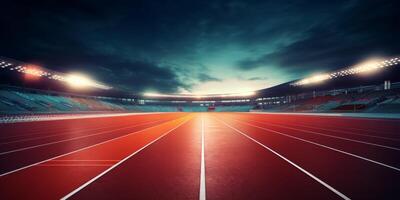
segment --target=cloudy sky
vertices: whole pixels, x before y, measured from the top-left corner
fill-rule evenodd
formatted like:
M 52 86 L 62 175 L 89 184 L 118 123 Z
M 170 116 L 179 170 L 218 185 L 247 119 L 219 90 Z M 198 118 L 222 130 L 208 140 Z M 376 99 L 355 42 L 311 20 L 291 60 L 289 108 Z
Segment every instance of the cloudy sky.
M 0 22 L 0 56 L 31 62 L 62 72 L 83 72 L 104 83 L 135 92 L 146 92 L 177 93 L 183 92 L 202 93 L 225 93 L 249 91 L 268 87 L 312 74 L 336 69 L 359 62 L 371 56 L 391 56 L 400 54 L 400 6 L 397 0 L 389 1 L 384 0 L 308 1 L 301 0 L 287 1 L 278 0 L 272 1 L 231 0 L 199 1 L 147 1 L 106 1 L 100 0 L 86 1 L 60 0 L 38 1 L 12 1 L 2 3 Z

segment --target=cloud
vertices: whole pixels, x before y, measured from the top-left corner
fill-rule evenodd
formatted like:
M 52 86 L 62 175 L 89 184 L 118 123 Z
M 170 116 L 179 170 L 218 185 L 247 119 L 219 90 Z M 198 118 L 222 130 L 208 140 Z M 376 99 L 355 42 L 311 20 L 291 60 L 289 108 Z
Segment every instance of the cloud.
M 251 77 L 246 80 L 253 81 L 267 80 L 270 78 L 264 77 Z
M 171 67 L 161 66 L 156 63 L 140 61 L 122 61 L 114 60 L 114 62 L 109 62 L 109 65 L 112 66 L 112 69 L 100 72 L 92 72 L 97 74 L 97 76 L 102 78 L 108 80 L 111 84 L 120 86 L 122 88 L 127 89 L 134 92 L 142 92 L 148 90 L 153 90 L 160 92 L 171 93 L 176 92 L 183 88 L 190 91 L 191 86 L 181 81 L 180 80 L 177 74 L 173 71 Z
M 6 8 L 0 18 L 0 24 L 8 24 L 0 28 L 0 55 L 29 62 L 34 62 L 59 71 L 85 71 L 101 81 L 137 92 L 149 89 L 165 92 L 174 92 L 182 89 L 189 91 L 194 87 L 210 82 L 216 84 L 243 75 L 243 84 L 252 84 L 256 88 L 255 82 L 262 80 L 266 75 L 271 83 L 283 82 L 317 70 L 329 70 L 350 64 L 371 54 L 397 54 L 399 50 L 399 39 L 398 16 L 396 8 L 400 7 L 398 1 L 391 0 L 375 1 L 370 0 L 334 1 L 327 2 L 299 0 L 282 3 L 278 1 L 239 0 L 229 1 L 222 0 L 210 1 L 156 1 L 129 1 L 117 4 L 111 1 L 100 0 L 95 2 L 89 0 L 76 3 L 64 0 L 32 2 L 15 0 L 1 5 Z
M 255 58 L 244 59 L 237 62 L 237 68 L 241 70 L 251 70 L 259 68 L 268 68 L 271 66 L 278 66 L 289 73 L 295 73 L 300 74 L 323 70 L 330 70 L 340 68 L 359 61 L 369 56 L 380 55 L 391 56 L 400 53 L 400 39 L 396 36 L 400 34 L 400 30 L 396 24 L 398 24 L 398 12 L 396 8 L 400 6 L 397 1 L 362 1 L 350 5 L 340 12 L 340 14 L 329 20 L 323 20 L 319 23 L 314 25 L 303 33 L 304 37 L 287 45 Z
M 214 77 L 205 73 L 199 73 L 197 76 L 198 80 L 201 82 L 218 81 L 216 82 L 222 81 L 221 79 Z
M 117 40 L 114 34 L 116 24 L 120 21 L 125 9 L 114 5 L 109 5 L 103 1 L 92 4 L 88 2 L 79 5 L 65 1 L 51 1 L 35 4 L 15 2 L 10 5 L 9 13 L 0 18 L 0 22 L 6 24 L 13 21 L 7 29 L 0 31 L 0 43 L 9 48 L 0 48 L 0 54 L 4 56 L 27 62 L 33 62 L 51 69 L 66 72 L 74 71 L 87 73 L 97 80 L 121 88 L 136 92 L 142 92 L 148 89 L 152 89 L 162 92 L 175 92 L 182 88 L 190 89 L 190 85 L 180 80 L 178 74 L 173 66 L 166 65 L 155 59 L 145 59 L 151 55 L 143 56 L 129 46 L 137 40 L 149 41 L 139 37 L 124 36 Z M 25 10 L 21 18 L 21 12 L 15 12 L 12 8 Z

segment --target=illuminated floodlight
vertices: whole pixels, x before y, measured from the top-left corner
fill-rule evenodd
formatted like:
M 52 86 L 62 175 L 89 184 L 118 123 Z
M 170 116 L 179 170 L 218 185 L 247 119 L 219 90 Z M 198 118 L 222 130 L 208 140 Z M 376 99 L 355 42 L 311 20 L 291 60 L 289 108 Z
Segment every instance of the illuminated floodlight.
M 296 83 L 298 85 L 304 85 L 308 84 L 319 83 L 329 79 L 331 79 L 331 75 L 327 74 L 318 74 L 320 75 L 316 75 L 309 78 L 304 79 Z
M 45 73 L 41 68 L 41 67 L 34 65 L 27 65 L 23 66 L 19 65 L 15 67 L 14 66 L 14 70 L 16 70 L 16 71 L 24 74 L 25 81 L 26 80 L 32 81 L 35 80 L 39 80 L 43 75 L 44 77 Z
M 347 76 L 355 74 L 365 74 L 373 72 L 380 69 L 389 67 L 400 64 L 400 59 L 399 57 L 395 57 L 393 58 L 384 60 L 380 59 L 370 59 L 355 66 L 344 69 L 339 71 L 333 72 L 329 74 L 318 75 L 300 80 L 291 84 L 291 85 L 296 86 L 306 85 L 310 84 L 317 83 L 330 79 L 335 78 Z
M 323 75 L 318 75 L 311 77 L 311 81 L 315 83 L 321 82 L 326 80 L 331 78 L 330 77 L 328 74 L 321 74 Z
M 66 76 L 62 79 L 65 81 L 72 87 L 80 89 L 83 88 L 92 87 L 102 89 L 111 89 L 111 87 L 98 83 L 95 81 L 84 75 L 80 74 L 70 74 Z
M 42 77 L 66 83 L 75 88 L 84 88 L 91 87 L 108 90 L 113 88 L 111 87 L 95 81 L 84 75 L 80 74 L 67 74 L 61 73 L 46 69 L 42 67 L 36 65 L 19 63 L 20 62 L 14 63 L 10 62 L 6 60 L 0 60 L 0 68 L 6 69 L 20 73 L 23 73 L 26 80 L 37 80 Z
M 358 65 L 351 69 L 350 68 L 351 72 L 356 73 L 368 73 L 376 70 L 382 67 L 384 67 L 386 62 L 382 62 L 382 66 L 380 62 L 381 61 L 375 60 L 369 60 L 367 61 L 362 63 Z
M 42 76 L 43 73 L 44 72 L 38 69 L 32 68 L 28 68 L 26 69 L 21 70 L 21 72 L 34 76 Z

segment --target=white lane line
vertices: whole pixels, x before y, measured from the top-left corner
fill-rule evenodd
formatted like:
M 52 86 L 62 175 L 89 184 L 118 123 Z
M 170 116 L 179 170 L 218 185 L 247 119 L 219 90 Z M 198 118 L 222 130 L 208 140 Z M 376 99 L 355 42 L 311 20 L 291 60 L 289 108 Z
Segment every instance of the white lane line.
M 357 135 L 366 137 L 377 138 L 388 140 L 396 141 L 400 141 L 400 139 L 388 137 L 373 135 L 357 133 L 352 132 L 348 130 L 349 131 L 338 129 L 337 128 L 337 127 L 326 128 L 314 126 L 311 126 L 307 124 L 303 123 L 296 122 L 290 125 L 292 126 L 299 127 L 316 129 L 321 130 L 329 131 L 333 132 L 342 133 L 350 135 Z M 287 126 L 287 125 L 280 123 L 273 123 L 269 121 L 257 121 L 250 119 L 248 120 L 253 121 L 258 123 L 262 123 L 276 125 L 283 125 Z M 368 130 L 364 130 L 358 129 L 361 131 L 368 132 Z M 231 117 L 231 119 L 236 119 Z M 383 134 L 387 134 L 389 133 L 385 133 Z M 389 134 L 392 135 L 394 134 Z
M 382 131 L 379 131 L 375 129 L 366 129 L 351 127 L 340 127 L 342 128 L 337 130 L 350 131 L 354 130 L 361 131 L 375 133 L 383 134 L 382 133 Z M 391 132 L 385 131 L 384 134 L 389 135 L 395 135 L 397 136 L 398 134 Z M 328 126 L 330 127 L 326 126 L 329 128 L 338 128 L 336 127 Z
M 344 117 L 350 119 L 350 120 L 355 119 L 359 119 L 375 121 L 392 121 L 400 118 L 400 116 L 396 113 L 344 113 L 298 113 L 278 112 L 252 112 L 249 114 L 274 115 L 291 115 L 312 116 L 319 116 L 329 118 L 337 118 Z
M 113 165 L 111 164 L 40 164 L 42 165 L 38 165 L 38 167 L 108 167 Z
M 393 150 L 400 151 L 400 149 L 395 147 L 388 146 L 374 143 L 367 142 L 353 139 L 346 138 L 338 136 L 335 136 L 318 132 L 307 130 L 301 129 L 285 126 L 268 123 L 258 122 L 259 121 L 250 120 L 253 122 L 269 125 L 276 126 L 299 131 L 323 136 L 332 138 L 339 139 L 347 141 L 359 143 L 368 145 L 375 146 L 379 147 Z
M 36 148 L 40 147 L 47 146 L 60 143 L 71 141 L 98 135 L 109 133 L 121 130 L 132 128 L 140 126 L 158 122 L 162 120 L 157 120 L 159 121 L 154 121 L 143 123 L 137 124 L 132 126 L 124 127 L 116 129 L 104 131 L 102 131 L 98 133 L 91 134 L 77 137 L 61 140 L 47 143 L 31 146 L 26 147 L 12 150 L 7 151 L 3 152 L 0 152 L 0 156 L 3 155 L 18 152 L 22 151 Z
M 190 119 L 181 123 L 172 129 L 166 132 L 162 135 L 146 145 L 129 155 L 101 173 L 85 183 L 74 190 L 68 194 L 61 198 L 61 200 L 63 200 L 67 199 L 80 191 L 107 173 L 121 164 L 144 149 L 152 144 L 156 142 L 165 136 L 169 133 L 173 131 L 190 120 L 192 119 Z
M 170 114 L 175 112 L 149 112 L 145 113 L 143 112 L 141 113 L 114 113 L 92 114 L 69 114 L 60 116 L 56 114 L 48 116 L 35 115 L 33 116 L 24 115 L 16 118 L 9 118 L 5 117 L 1 118 L 0 116 L 0 124 L 3 123 L 16 123 L 27 122 L 48 121 L 62 120 L 79 119 L 93 118 L 114 117 L 130 116 L 137 115 L 143 115 L 164 114 Z
M 205 177 L 205 158 L 204 154 L 205 146 L 205 142 L 204 125 L 204 119 L 202 115 L 201 121 L 202 119 L 201 132 L 201 165 L 200 182 L 200 187 L 199 200 L 206 200 L 206 194 Z
M 397 168 L 393 166 L 386 164 L 370 159 L 354 154 L 341 150 L 328 146 L 314 142 L 297 137 L 290 135 L 277 131 L 254 125 L 249 123 L 239 121 L 240 120 L 235 120 L 237 121 L 240 123 L 246 124 L 250 126 L 258 128 L 264 130 L 281 135 L 292 138 L 298 140 L 308 143 L 325 148 L 341 153 L 347 155 L 357 158 L 385 167 L 398 171 L 400 171 L 400 168 Z
M 306 128 L 310 128 L 322 130 L 335 132 L 347 134 L 352 135 L 356 135 L 368 137 L 377 138 L 388 140 L 396 141 L 400 141 L 400 139 L 393 138 L 380 136 L 356 133 L 348 131 L 336 129 L 332 129 L 317 127 L 313 126 L 303 125 L 298 123 L 296 124 L 292 124 L 292 126 L 297 126 Z
M 145 131 L 165 123 L 170 122 L 177 120 L 176 118 L 175 120 L 167 121 L 160 124 L 155 125 L 144 129 L 129 133 L 129 134 L 124 135 L 114 138 L 92 145 L 79 149 L 63 154 L 47 159 L 42 161 L 25 166 L 11 171 L 0 174 L 0 177 L 8 175 L 25 169 L 41 164 L 45 162 L 49 161 L 65 156 L 81 151 L 97 146 L 108 142 L 134 134 Z
M 77 159 L 73 160 L 69 159 L 57 159 L 59 160 L 54 160 L 51 162 L 117 162 L 120 160 L 109 160 L 111 159 L 105 160 L 98 159 L 96 160 L 91 160 L 83 159 L 81 160 Z
M 272 149 L 267 146 L 263 144 L 251 137 L 239 130 L 231 126 L 223 121 L 218 119 L 218 120 L 224 124 L 228 127 L 232 129 L 249 139 L 263 147 L 276 155 L 287 162 L 301 171 L 313 179 L 327 188 L 343 199 L 348 200 L 350 200 L 350 198 L 345 195 L 334 188 L 317 177 L 312 174 L 293 162 L 288 159 Z
M 24 139 L 15 140 L 6 142 L 0 143 L 0 146 L 3 145 L 15 143 L 25 142 L 28 141 L 37 140 L 41 139 L 54 137 L 58 136 L 71 135 L 79 133 L 83 133 L 93 131 L 98 131 L 104 129 L 115 128 L 120 127 L 122 126 L 117 126 L 113 125 L 115 126 L 111 126 L 96 128 L 91 128 L 85 129 L 73 130 L 69 132 L 65 133 L 56 133 L 43 136 L 43 132 L 38 134 L 42 135 L 42 136 L 26 138 Z M 121 127 L 130 127 L 125 125 Z

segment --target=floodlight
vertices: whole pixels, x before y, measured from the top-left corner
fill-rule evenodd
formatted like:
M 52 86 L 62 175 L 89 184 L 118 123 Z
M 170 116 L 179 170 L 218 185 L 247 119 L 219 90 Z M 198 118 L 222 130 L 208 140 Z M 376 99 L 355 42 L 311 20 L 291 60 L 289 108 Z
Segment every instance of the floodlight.
M 375 59 L 370 59 L 355 66 L 344 69 L 339 71 L 333 72 L 329 74 L 318 75 L 300 80 L 291 84 L 292 85 L 297 86 L 304 85 L 321 82 L 325 80 L 330 79 L 346 76 L 356 74 L 360 74 L 369 73 L 378 70 L 378 69 L 390 67 L 398 64 L 400 60 L 397 56 L 393 58 L 389 59 L 386 60 L 374 58 Z
M 70 86 L 76 88 L 80 89 L 82 88 L 93 87 L 103 89 L 110 89 L 111 87 L 100 84 L 91 79 L 87 76 L 80 74 L 68 74 L 64 79 Z

